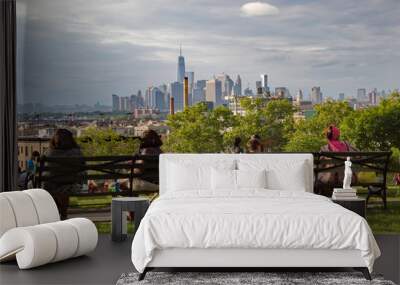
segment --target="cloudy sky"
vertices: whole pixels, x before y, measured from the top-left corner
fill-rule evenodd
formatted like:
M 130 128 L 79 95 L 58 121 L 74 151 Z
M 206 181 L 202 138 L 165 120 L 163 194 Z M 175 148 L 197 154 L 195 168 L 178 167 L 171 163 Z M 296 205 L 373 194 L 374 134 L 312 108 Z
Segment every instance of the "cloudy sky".
M 400 0 L 270 0 L 259 2 L 232 0 L 18 0 L 18 8 L 19 100 L 25 102 L 39 102 L 50 104 L 100 103 L 111 105 L 111 93 L 127 96 L 152 85 L 156 86 L 176 80 L 177 58 L 179 51 L 179 43 L 182 43 L 187 69 L 195 72 L 195 79 L 207 79 L 224 71 L 234 79 L 240 74 L 245 88 L 248 84 L 253 88 L 261 73 L 268 73 L 271 87 L 287 86 L 293 95 L 300 87 L 307 95 L 312 86 L 321 86 L 324 95 L 335 97 L 342 91 L 348 96 L 354 95 L 358 87 L 385 89 L 400 88 L 399 72 L 400 60 Z

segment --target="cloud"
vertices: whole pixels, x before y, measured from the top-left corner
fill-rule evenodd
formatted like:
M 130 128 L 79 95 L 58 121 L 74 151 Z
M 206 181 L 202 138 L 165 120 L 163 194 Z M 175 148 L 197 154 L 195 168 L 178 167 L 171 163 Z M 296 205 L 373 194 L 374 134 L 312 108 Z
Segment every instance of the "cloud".
M 268 73 L 272 86 L 286 86 L 292 91 L 300 88 L 305 92 L 315 85 L 320 85 L 327 96 L 334 96 L 342 91 L 351 96 L 359 87 L 372 88 L 399 88 L 395 70 L 400 64 L 400 0 L 384 0 L 385 5 L 380 5 L 374 0 L 346 0 L 326 1 L 304 0 L 201 0 L 152 0 L 150 6 L 148 0 L 70 0 L 66 1 L 44 0 L 17 0 L 27 5 L 25 11 L 19 11 L 19 46 L 21 50 L 24 76 L 22 97 L 26 101 L 44 102 L 48 104 L 102 103 L 111 104 L 111 94 L 128 95 L 148 87 L 171 82 L 176 79 L 177 57 L 179 53 L 179 43 L 182 43 L 187 69 L 195 72 L 195 80 L 211 78 L 213 74 L 224 72 L 235 78 L 239 73 L 244 85 L 253 88 L 261 73 Z M 266 15 L 280 14 L 272 20 Z M 266 1 L 279 7 L 258 1 Z
M 263 2 L 250 2 L 241 6 L 241 11 L 243 15 L 251 17 L 254 16 L 259 16 L 276 15 L 280 12 L 278 8 L 277 7 L 267 3 Z

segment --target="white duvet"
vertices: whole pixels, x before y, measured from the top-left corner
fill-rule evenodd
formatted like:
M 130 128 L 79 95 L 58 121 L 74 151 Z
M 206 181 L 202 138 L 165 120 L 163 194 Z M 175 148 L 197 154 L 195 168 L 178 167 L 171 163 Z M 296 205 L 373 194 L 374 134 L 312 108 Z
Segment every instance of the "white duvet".
M 328 198 L 310 193 L 294 191 L 253 190 L 244 190 L 220 194 L 220 196 L 202 194 L 201 196 L 196 192 L 187 191 L 165 194 L 152 203 L 141 223 L 135 235 L 132 246 L 132 261 L 136 269 L 141 273 L 152 258 L 155 249 L 176 248 L 225 248 L 322 249 L 359 249 L 367 267 L 372 272 L 374 260 L 381 255 L 372 233 L 365 219 L 354 213 L 332 202 Z

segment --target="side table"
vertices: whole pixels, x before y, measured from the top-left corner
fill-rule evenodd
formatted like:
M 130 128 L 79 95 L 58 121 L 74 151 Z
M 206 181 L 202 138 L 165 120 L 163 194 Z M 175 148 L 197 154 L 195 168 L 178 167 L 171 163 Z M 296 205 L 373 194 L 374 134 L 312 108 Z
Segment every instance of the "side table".
M 124 241 L 127 237 L 126 214 L 123 212 L 129 211 L 134 213 L 134 219 L 135 231 L 136 231 L 149 206 L 149 201 L 147 198 L 139 197 L 119 197 L 112 199 L 111 207 L 112 217 L 112 241 Z
M 358 214 L 364 218 L 366 218 L 366 200 L 365 198 L 355 197 L 356 198 L 346 199 L 332 199 L 333 202 L 338 204 L 345 208 L 350 210 Z

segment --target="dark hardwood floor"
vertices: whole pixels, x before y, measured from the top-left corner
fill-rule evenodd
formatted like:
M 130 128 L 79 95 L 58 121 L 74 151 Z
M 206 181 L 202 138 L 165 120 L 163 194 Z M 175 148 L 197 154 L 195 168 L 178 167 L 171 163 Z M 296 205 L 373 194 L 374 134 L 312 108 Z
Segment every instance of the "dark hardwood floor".
M 4 263 L 0 265 L 0 285 L 21 284 L 115 284 L 121 274 L 125 272 L 130 272 L 135 271 L 130 259 L 131 239 L 120 243 L 115 243 L 111 241 L 109 235 L 100 235 L 97 249 L 92 253 L 87 256 L 80 257 L 73 259 L 28 270 L 19 270 L 15 262 Z M 400 283 L 400 235 L 377 235 L 376 239 L 382 251 L 382 256 L 375 262 L 375 272 L 383 274 L 385 278 L 393 281 L 396 283 Z

